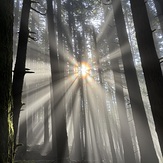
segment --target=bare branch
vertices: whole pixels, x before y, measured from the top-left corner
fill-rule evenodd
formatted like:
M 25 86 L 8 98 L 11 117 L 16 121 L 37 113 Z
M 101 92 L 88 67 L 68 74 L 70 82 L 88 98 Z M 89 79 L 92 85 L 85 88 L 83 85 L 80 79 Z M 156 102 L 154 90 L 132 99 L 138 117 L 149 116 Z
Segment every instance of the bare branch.
M 45 16 L 46 14 L 47 13 L 42 13 L 32 7 L 31 8 L 32 10 L 40 14 L 41 15 Z
M 30 34 L 36 34 L 36 32 L 29 31 Z
M 39 40 L 35 37 L 33 37 L 29 35 L 28 37 L 34 41 L 35 41 Z
M 29 68 L 25 68 L 25 70 L 31 70 Z
M 34 73 L 36 72 L 30 71 L 25 71 L 25 73 Z
M 152 33 L 156 31 L 156 29 L 154 29 L 150 31 L 152 32 Z

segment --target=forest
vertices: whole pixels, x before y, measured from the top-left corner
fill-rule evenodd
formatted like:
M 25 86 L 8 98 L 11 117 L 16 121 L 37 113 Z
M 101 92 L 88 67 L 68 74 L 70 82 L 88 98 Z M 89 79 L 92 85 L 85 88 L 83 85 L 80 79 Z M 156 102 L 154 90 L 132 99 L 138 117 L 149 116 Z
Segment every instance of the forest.
M 0 0 L 0 52 L 0 163 L 163 163 L 163 82 L 163 0 Z

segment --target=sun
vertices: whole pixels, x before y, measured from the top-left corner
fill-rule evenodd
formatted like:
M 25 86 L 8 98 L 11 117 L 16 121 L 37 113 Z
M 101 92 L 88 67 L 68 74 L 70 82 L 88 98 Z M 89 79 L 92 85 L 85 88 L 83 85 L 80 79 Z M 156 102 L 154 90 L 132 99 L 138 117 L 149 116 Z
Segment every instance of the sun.
M 82 77 L 86 77 L 89 73 L 90 69 L 89 65 L 85 63 L 82 63 L 81 66 L 81 73 Z
M 86 62 L 82 62 L 81 65 L 82 66 L 76 66 L 74 70 L 75 71 L 75 75 L 76 74 L 79 76 L 84 78 L 88 76 L 86 75 L 89 75 L 90 71 L 90 67 Z

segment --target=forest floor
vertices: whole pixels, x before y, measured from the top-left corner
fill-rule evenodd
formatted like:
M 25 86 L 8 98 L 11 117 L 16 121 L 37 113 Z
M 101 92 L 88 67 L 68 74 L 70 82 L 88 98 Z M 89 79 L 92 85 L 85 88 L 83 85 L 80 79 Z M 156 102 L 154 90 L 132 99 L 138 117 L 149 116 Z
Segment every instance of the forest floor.
M 39 145 L 35 146 L 27 146 L 27 148 L 24 148 L 24 146 L 19 147 L 16 153 L 15 162 L 13 163 L 57 163 L 57 162 L 54 157 L 54 153 L 50 153 L 47 155 L 41 155 L 41 150 L 42 152 L 43 147 L 42 145 Z M 94 159 L 87 161 L 71 160 L 67 159 L 66 161 L 65 159 L 65 163 L 107 163 L 107 162 L 103 160 L 101 161 L 95 161 Z
M 50 161 L 46 160 L 18 160 L 13 163 L 56 163 L 56 161 L 48 160 Z M 82 162 L 74 161 L 70 161 L 66 163 L 100 163 L 96 161 L 86 161 Z

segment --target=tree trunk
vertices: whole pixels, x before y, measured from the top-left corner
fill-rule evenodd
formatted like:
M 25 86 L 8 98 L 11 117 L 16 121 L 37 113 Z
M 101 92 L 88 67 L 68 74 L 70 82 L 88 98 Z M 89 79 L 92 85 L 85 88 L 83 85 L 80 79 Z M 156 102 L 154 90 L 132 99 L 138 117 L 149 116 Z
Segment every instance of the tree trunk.
M 23 86 L 24 76 L 26 72 L 25 66 L 26 56 L 27 47 L 29 31 L 28 28 L 29 13 L 30 11 L 31 1 L 29 0 L 24 0 L 23 3 L 21 19 L 20 26 L 19 37 L 17 54 L 15 66 L 14 70 L 13 83 L 12 89 L 13 97 L 13 118 L 15 137 L 14 136 L 15 149 L 16 147 L 16 138 L 17 134 L 20 111 L 20 110 L 22 106 L 23 105 L 21 100 L 22 94 L 22 90 Z
M 114 0 L 112 6 L 113 4 L 113 9 L 117 31 L 118 36 L 119 40 L 120 48 L 122 56 L 122 60 L 124 67 L 125 75 L 131 104 L 132 110 L 138 141 L 141 157 L 141 162 L 144 163 L 156 163 L 159 161 L 158 160 L 151 135 L 146 114 L 141 96 L 140 88 L 139 85 L 137 77 L 136 70 L 134 66 L 132 54 L 131 52 L 127 34 L 125 26 L 125 23 L 123 15 L 122 8 L 120 0 Z
M 163 151 L 163 130 L 162 126 L 163 120 L 163 110 L 162 112 L 163 104 L 163 86 L 162 88 L 163 83 L 163 79 L 160 65 L 155 48 L 152 33 L 149 22 L 145 4 L 143 0 L 138 1 L 136 0 L 132 0 L 131 2 L 131 6 L 132 10 L 134 23 L 136 32 L 136 36 L 138 44 L 142 66 L 144 74 L 147 89 L 151 107 L 155 124 L 156 129 L 161 147 L 162 153 Z M 136 11 L 139 9 L 139 12 Z
M 13 138 L 14 134 L 12 128 L 12 120 L 11 118 L 12 114 L 11 105 L 12 107 L 11 92 L 12 73 L 12 69 L 13 45 L 13 1 L 11 0 L 1 0 L 0 3 L 0 20 L 1 24 L 0 37 L 0 93 L 1 91 L 0 100 L 0 123 L 1 121 L 0 128 L 0 162 L 3 163 L 12 163 L 13 161 Z
M 67 3 L 68 17 L 68 23 L 69 27 L 67 28 L 69 28 L 68 33 L 68 43 L 67 41 L 69 49 L 69 54 L 72 55 L 73 54 L 73 50 L 72 37 L 72 28 L 74 19 L 73 21 L 74 17 L 73 19 L 73 12 L 72 7 L 73 9 L 73 4 L 72 0 L 68 0 Z
M 162 32 L 163 34 L 163 1 L 161 0 L 152 0 L 154 1 L 157 12 L 158 19 L 159 19 Z
M 111 61 L 111 66 L 112 64 L 114 68 L 113 73 L 114 71 L 115 88 L 115 90 L 117 105 L 118 113 L 119 115 L 121 135 L 123 146 L 124 151 L 124 155 L 125 163 L 131 163 L 129 162 L 135 163 L 135 158 L 133 146 L 132 141 L 129 125 L 127 114 L 127 110 L 125 104 L 124 98 L 123 87 L 122 83 L 121 74 L 119 66 L 119 59 L 116 59 Z
M 122 141 L 124 151 L 124 155 L 125 163 L 135 162 L 135 157 L 134 152 L 131 135 L 129 124 L 127 116 L 127 112 L 125 104 L 122 81 L 120 69 L 119 64 L 120 57 L 116 57 L 118 58 L 112 59 L 110 60 L 110 64 L 113 72 L 113 76 L 115 83 L 115 93 L 117 105 L 118 114 L 119 116 L 120 126 L 120 130 Z M 113 43 L 116 37 L 115 35 L 116 33 L 114 32 L 116 27 L 114 27 L 114 25 L 113 21 L 108 25 L 111 25 L 113 27 L 110 31 L 114 33 L 111 38 L 107 39 L 109 47 L 109 51 L 111 55 L 116 50 L 120 48 L 116 45 L 118 44 Z M 113 11 L 111 9 L 110 15 Z M 109 34 L 109 30 L 107 33 Z M 119 52 L 120 54 L 120 49 Z
M 56 25 L 54 22 L 54 15 L 53 11 L 52 0 L 47 0 L 47 14 L 48 22 L 49 40 L 50 60 L 51 65 L 52 85 L 52 92 L 53 96 L 51 109 L 52 113 L 52 134 L 56 134 L 56 138 L 57 158 L 57 162 L 60 163 L 64 163 L 67 158 L 68 160 L 68 143 L 67 139 L 66 122 L 66 116 L 65 109 L 61 104 L 61 103 L 63 99 L 63 95 L 62 93 L 58 94 L 55 93 L 57 88 L 57 85 L 60 81 L 60 77 L 59 66 L 57 52 L 56 32 Z M 55 144 L 54 135 L 52 135 L 52 148 L 53 152 L 55 148 Z M 55 129 L 54 127 L 55 124 Z
M 44 107 L 44 146 L 46 147 L 48 145 L 49 141 L 49 121 L 48 123 L 49 117 L 49 100 L 45 102 Z
M 112 135 L 113 136 L 111 132 L 111 126 L 110 122 L 108 118 L 108 114 L 106 108 L 107 110 L 106 105 L 106 101 L 103 101 L 105 106 L 102 111 L 102 114 L 104 114 L 105 122 L 106 120 L 107 130 L 108 136 L 109 138 L 110 146 L 112 154 L 113 163 L 117 163 L 117 161 L 115 149 L 113 139 Z M 102 86 L 103 83 L 102 78 L 102 72 L 100 64 L 98 51 L 97 44 L 97 38 L 95 33 L 95 29 L 93 27 L 93 38 L 95 46 L 95 51 L 97 63 L 98 68 L 99 78 L 101 86 Z

